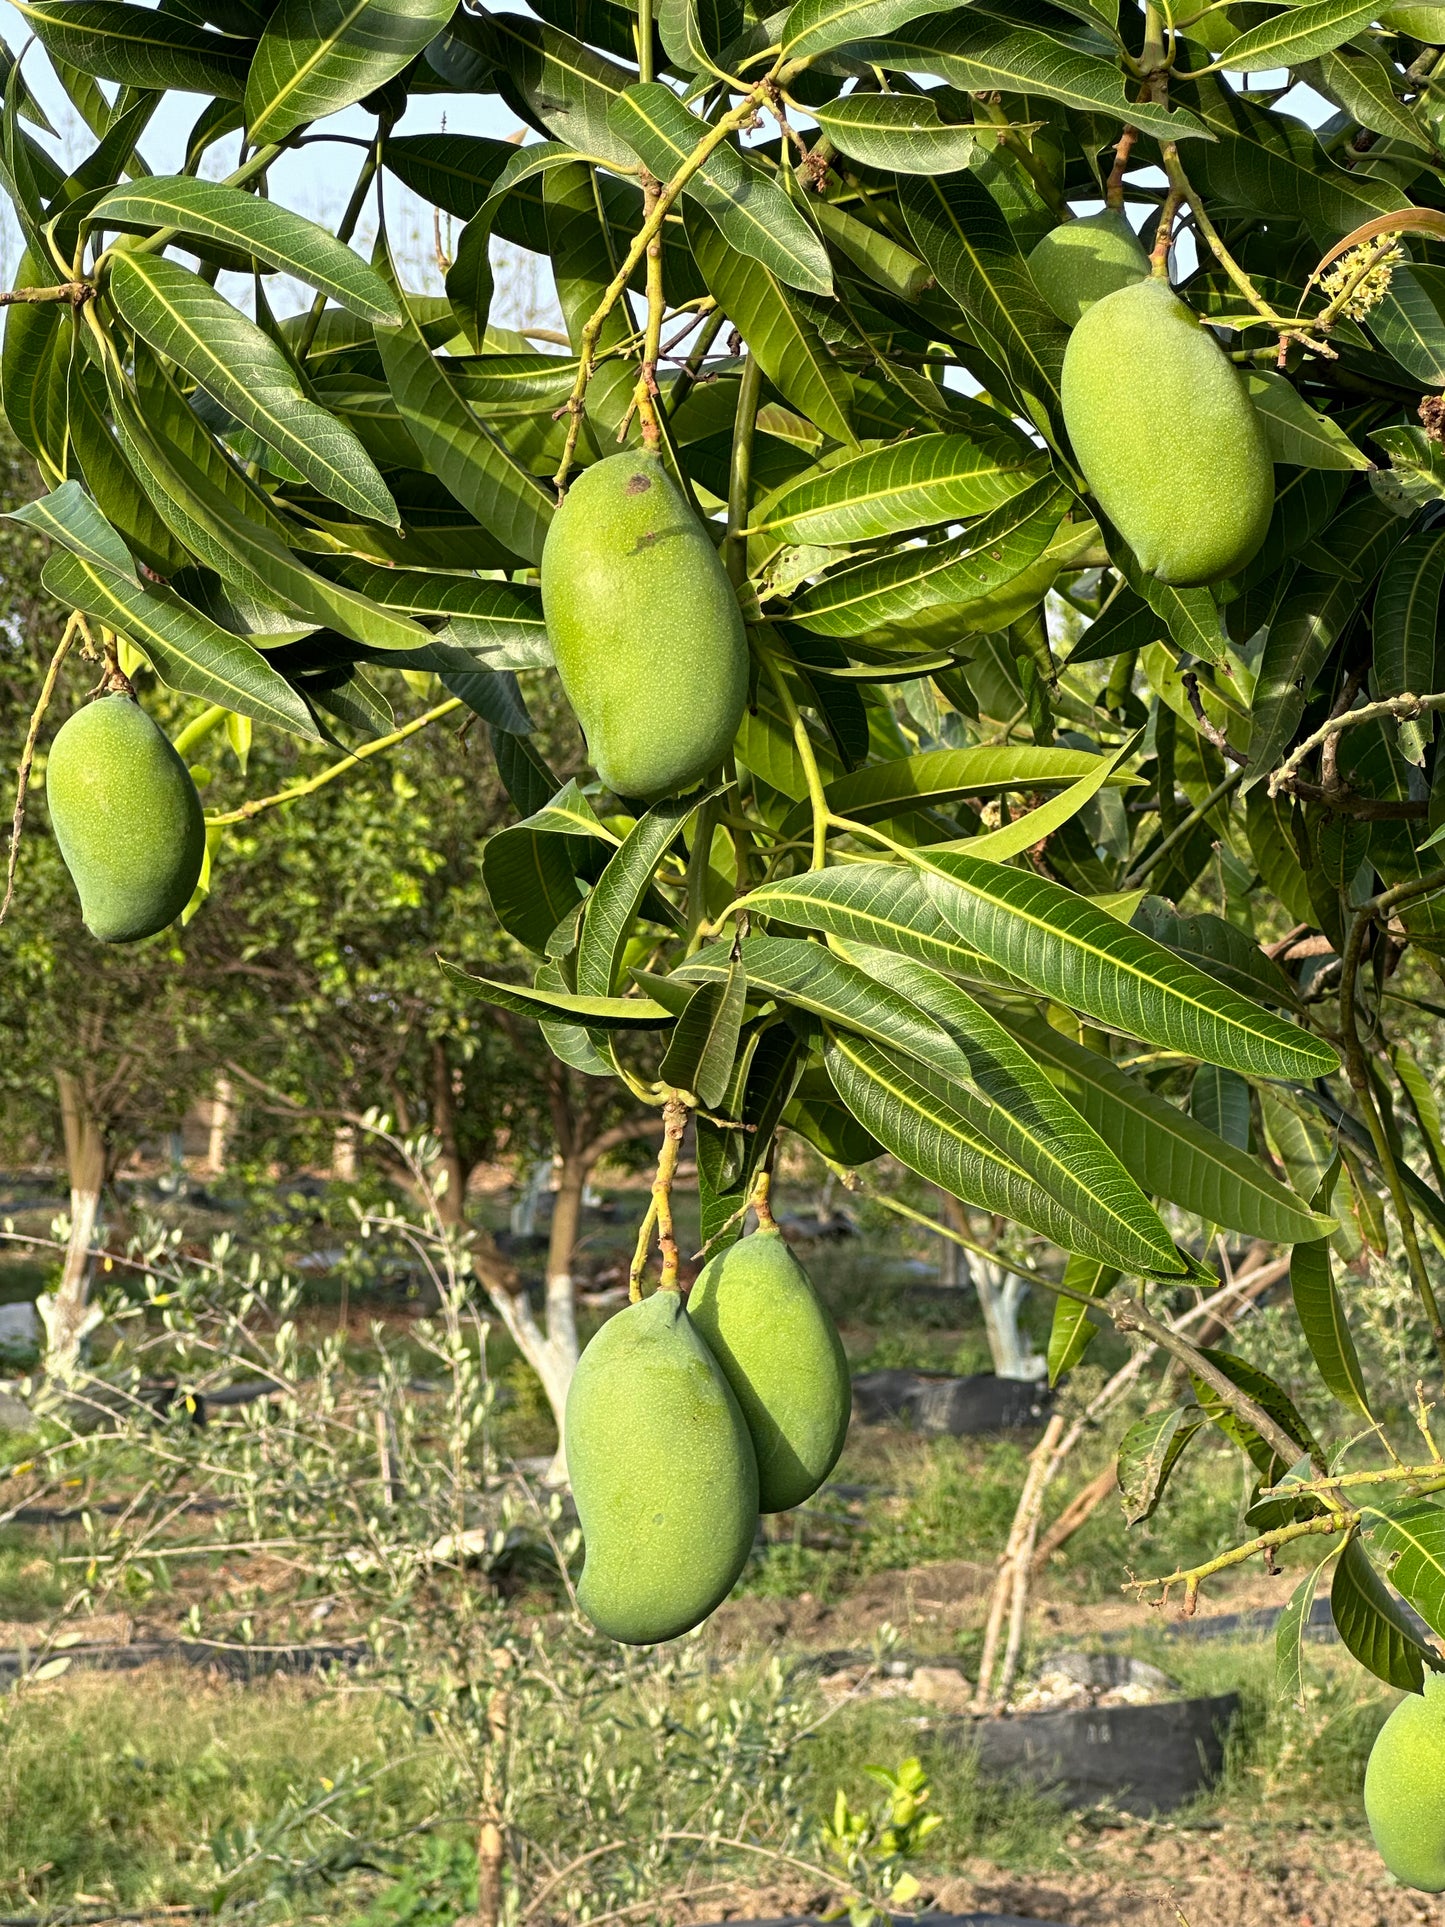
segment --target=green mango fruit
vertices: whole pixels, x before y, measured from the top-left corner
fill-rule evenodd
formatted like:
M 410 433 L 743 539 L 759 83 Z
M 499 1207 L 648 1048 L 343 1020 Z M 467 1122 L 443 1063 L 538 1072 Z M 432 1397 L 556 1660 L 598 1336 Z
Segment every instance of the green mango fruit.
M 646 801 L 694 788 L 724 758 L 740 725 L 748 686 L 748 644 L 738 602 L 711 539 L 654 454 L 626 451 L 597 462 L 573 483 L 549 528 L 540 565 L 544 614 L 563 688 L 587 738 L 589 753 L 600 777 L 618 796 Z
M 1061 394 L 1065 425 L 1090 490 L 1146 569 L 1177 587 L 1208 584 L 1244 568 L 1262 544 L 1274 506 L 1273 468 L 1264 429 L 1237 371 L 1211 334 L 1161 277 L 1120 288 L 1089 307 L 1071 333 L 1063 364 Z
M 585 1545 L 585 1564 L 577 1590 L 578 1604 L 600 1631 L 623 1644 L 651 1644 L 677 1637 L 705 1619 L 729 1593 L 750 1555 L 758 1520 L 758 1476 L 753 1446 L 737 1401 L 715 1358 L 693 1327 L 677 1291 L 663 1290 L 613 1316 L 590 1341 L 578 1364 L 568 1396 L 564 1425 L 567 1462 Z
M 800 1504 L 816 1491 L 836 1463 L 846 1438 L 851 1408 L 851 1383 L 847 1361 L 835 1324 L 798 1260 L 776 1229 L 763 1229 L 738 1241 L 706 1264 L 689 1294 L 688 1315 L 721 1366 L 743 1412 L 756 1453 L 761 1511 L 780 1512 Z
M 1122 210 L 1108 210 L 1067 221 L 1045 234 L 1029 255 L 1029 266 L 1033 279 L 1050 307 L 1067 326 L 1074 326 L 1088 307 L 1110 293 L 1150 276 L 1150 259 Z
M 85 924 L 95 938 L 108 943 L 135 942 L 168 927 L 185 908 L 199 880 L 207 837 L 199 797 L 186 765 L 161 730 L 132 697 L 108 694 L 77 711 L 65 722 L 52 743 L 45 773 L 47 803 L 57 844 L 77 890 Z
M 1376 1846 L 1389 1871 L 1406 1886 L 1428 1893 L 1445 1892 L 1445 1674 L 1428 1672 L 1423 1696 L 1409 1693 L 1396 1707 L 1377 1736 L 1367 1764 L 1364 1792 L 1366 1814 Z

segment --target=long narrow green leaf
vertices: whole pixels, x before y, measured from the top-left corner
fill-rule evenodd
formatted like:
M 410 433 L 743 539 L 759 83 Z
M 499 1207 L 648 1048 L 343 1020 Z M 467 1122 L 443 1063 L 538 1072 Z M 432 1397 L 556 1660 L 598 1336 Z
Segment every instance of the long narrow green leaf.
M 77 481 L 67 481 L 57 490 L 8 513 L 7 517 L 34 528 L 83 558 L 137 579 L 134 563 L 124 543 Z
M 547 489 L 515 458 L 500 439 L 473 412 L 450 379 L 443 358 L 432 355 L 410 317 L 401 328 L 377 328 L 376 335 L 388 381 L 402 417 L 431 469 L 463 506 L 511 552 L 533 562 L 538 562 L 555 504 Z
M 1071 821 L 1110 779 L 1125 758 L 1133 754 L 1137 741 L 1137 732 L 1111 755 L 1097 758 L 1095 767 L 1062 793 L 996 830 L 965 839 L 969 854 L 1002 861 L 1017 855 L 1039 843 Z
M 1332 1619 L 1345 1647 L 1370 1673 L 1402 1691 L 1422 1692 L 1426 1667 L 1439 1668 L 1439 1655 L 1423 1643 L 1416 1622 L 1405 1610 L 1373 1566 L 1358 1536 L 1348 1540 L 1337 1563 L 1331 1590 Z
M 766 375 L 788 401 L 832 439 L 856 447 L 857 439 L 849 418 L 850 384 L 846 372 L 832 358 L 811 319 L 796 305 L 777 276 L 733 248 L 708 213 L 693 201 L 685 210 L 686 233 L 709 292 L 740 332 Z
M 144 587 L 131 575 L 70 550 L 52 554 L 42 573 L 42 585 L 61 602 L 122 633 L 144 653 L 163 682 L 177 690 L 299 735 L 316 739 L 320 734 L 302 697 L 249 643 L 223 630 L 165 586 Z
M 266 609 L 279 604 L 372 648 L 413 650 L 430 644 L 430 632 L 404 616 L 398 616 L 339 584 L 330 583 L 298 561 L 264 522 L 242 515 L 172 441 L 162 447 L 132 397 L 115 381 L 111 387 L 112 408 L 123 449 L 165 524 L 190 551 Z
M 443 959 L 438 960 L 441 970 L 451 983 L 469 994 L 514 1013 L 535 1018 L 554 1016 L 598 1030 L 639 1028 L 656 1029 L 671 1026 L 674 1017 L 664 1006 L 642 997 L 584 995 L 542 987 L 500 983 L 476 976 Z
M 1380 697 L 1425 693 L 1440 689 L 1438 632 L 1442 589 L 1445 585 L 1445 533 L 1434 531 L 1408 536 L 1386 561 L 1376 593 L 1372 628 L 1375 693 Z M 1408 761 L 1423 762 L 1430 721 L 1408 722 L 1400 725 L 1399 744 Z
M 247 129 L 252 145 L 282 141 L 299 127 L 337 112 L 379 89 L 427 47 L 455 12 L 455 0 L 281 0 L 263 32 L 246 82 L 244 104 Z
M 1337 1400 L 1369 1422 L 1372 1418 L 1367 1389 L 1358 1354 L 1333 1277 L 1329 1241 L 1321 1240 L 1295 1244 L 1291 1258 L 1290 1275 L 1291 1291 L 1300 1325 L 1325 1385 Z
M 1078 1363 L 1100 1328 L 1089 1315 L 1088 1307 L 1072 1297 L 1060 1295 L 1055 1301 L 1047 1354 L 1049 1384 L 1054 1385 Z M 1106 1297 L 1121 1277 L 1118 1270 L 1097 1260 L 1072 1254 L 1066 1266 L 1063 1283 L 1072 1290 L 1099 1300 Z
M 17 10 L 53 58 L 81 72 L 146 90 L 181 90 L 236 100 L 242 97 L 253 52 L 251 44 L 212 33 L 172 13 L 124 0 L 16 0 Z
M 1097 1241 L 1091 1229 L 1041 1188 L 965 1115 L 956 1100 L 957 1084 L 946 1074 L 857 1034 L 826 1028 L 823 1060 L 831 1081 L 851 1113 L 866 1130 L 911 1169 L 963 1201 L 1025 1225 L 1066 1249 L 1094 1250 Z
M 794 0 L 783 24 L 781 40 L 783 55 L 790 60 L 811 58 L 849 42 L 889 34 L 924 15 L 944 11 L 959 0 L 954 0 L 901 0 Z
M 1148 1414 L 1129 1428 L 1120 1444 L 1117 1461 L 1118 1478 L 1126 1523 L 1133 1526 L 1148 1519 L 1159 1505 L 1170 1476 L 1187 1446 L 1205 1422 L 1198 1406 L 1188 1402 L 1163 1413 Z
M 1331 1046 L 1230 991 L 1161 946 L 1050 879 L 951 851 L 928 859 L 938 905 L 961 939 L 1037 990 L 1125 1034 L 1230 1068 L 1266 1077 L 1312 1079 L 1338 1070 L 1338 1056 Z
M 397 301 L 379 275 L 346 245 L 322 227 L 283 206 L 219 182 L 170 175 L 113 187 L 90 211 L 87 219 L 92 228 L 178 228 L 184 233 L 210 239 L 252 255 L 276 271 L 293 275 L 371 323 L 396 323 L 400 318 Z
M 845 952 L 873 980 L 899 992 L 940 1024 L 963 1052 L 973 1086 L 994 1108 L 989 1131 L 1008 1158 L 1095 1232 L 1097 1253 L 1124 1270 L 1159 1275 L 1177 1274 L 1184 1268 L 1170 1237 L 1141 1190 L 1100 1135 L 1073 1108 L 1003 1026 L 959 986 L 928 965 L 880 948 L 860 946 Z
M 691 177 L 683 191 L 708 211 L 731 246 L 761 264 L 788 285 L 814 294 L 830 294 L 834 283 L 825 246 L 778 185 L 735 148 L 724 141 Z M 689 111 L 670 89 L 657 81 L 630 85 L 609 109 L 608 122 L 658 180 L 670 180 L 710 131 L 707 123 Z
M 108 291 L 124 321 L 159 354 L 175 362 L 239 421 L 252 430 L 324 494 L 360 516 L 400 527 L 400 516 L 389 490 L 353 430 L 304 395 L 290 364 L 256 324 L 220 296 L 200 276 L 161 256 L 118 253 L 113 257 Z
M 610 860 L 590 895 L 582 922 L 577 954 L 577 984 L 581 994 L 606 997 L 617 987 L 627 939 L 661 860 L 692 814 L 718 790 L 699 790 L 686 797 L 667 799 L 653 806 L 636 824 Z
M 1332 1547 L 1323 1557 L 1298 1583 L 1277 1623 L 1275 1643 L 1275 1675 L 1277 1692 L 1295 1704 L 1303 1704 L 1305 1691 L 1303 1646 L 1321 1573 L 1334 1554 Z
M 1430 1498 L 1415 1498 L 1388 1505 L 1363 1505 L 1369 1539 L 1390 1560 L 1389 1581 L 1437 1634 L 1445 1635 L 1445 1508 Z
M 1070 499 L 1051 473 L 1035 480 L 960 535 L 925 546 L 908 546 L 893 554 L 841 568 L 805 592 L 792 604 L 791 620 L 812 633 L 842 637 L 863 635 L 883 624 L 901 621 L 933 605 L 961 603 L 982 597 L 1012 581 L 1041 554 L 1053 536 Z
M 905 175 L 941 175 L 969 167 L 977 148 L 977 137 L 972 124 L 952 125 L 942 119 L 936 105 L 925 96 L 861 94 L 856 92 L 812 109 L 821 129 L 840 151 L 863 164 Z
M 1313 4 L 1292 7 L 1233 39 L 1216 58 L 1230 71 L 1246 73 L 1292 67 L 1310 61 L 1344 44 L 1376 17 L 1378 9 L 1372 0 L 1313 0 Z
M 1007 1010 L 1004 1019 L 1073 1105 L 1114 1149 L 1145 1191 L 1163 1196 L 1206 1221 L 1281 1244 L 1318 1238 L 1334 1230 L 1334 1220 L 1311 1210 L 1303 1200 L 1273 1177 L 1259 1160 L 1225 1142 L 1108 1059 L 1073 1042 L 1042 1021 Z
M 747 995 L 746 975 L 742 965 L 733 960 L 723 981 L 700 984 L 691 996 L 675 1028 L 657 1075 L 664 1083 L 692 1093 L 705 1108 L 714 1109 L 722 1103 L 731 1081 Z
M 1007 502 L 1037 477 L 1044 459 L 1020 440 L 1001 433 L 996 441 L 964 433 L 924 435 L 841 462 L 786 488 L 755 513 L 751 530 L 757 534 L 774 534 L 791 544 L 849 545 L 983 515 Z

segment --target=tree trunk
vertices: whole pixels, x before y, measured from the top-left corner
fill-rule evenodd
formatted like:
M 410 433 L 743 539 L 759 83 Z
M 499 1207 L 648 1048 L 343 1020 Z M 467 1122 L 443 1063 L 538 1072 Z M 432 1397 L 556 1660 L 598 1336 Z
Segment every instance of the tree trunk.
M 231 1080 L 224 1072 L 216 1076 L 213 1092 L 208 1137 L 206 1168 L 209 1175 L 220 1176 L 226 1168 L 228 1147 L 235 1115 L 234 1088 Z
M 1000 1378 L 1034 1381 L 1043 1377 L 1047 1369 L 1046 1361 L 1032 1349 L 1020 1329 L 1019 1315 L 1028 1290 L 1027 1282 L 989 1260 L 974 1256 L 970 1266 L 984 1321 L 986 1334 L 995 1371 Z
M 60 1282 L 54 1294 L 42 1294 L 36 1305 L 46 1331 L 46 1365 L 50 1374 L 68 1384 L 78 1376 L 84 1339 L 100 1318 L 87 1302 L 91 1271 L 91 1246 L 98 1217 L 106 1165 L 105 1143 L 101 1127 L 91 1112 L 83 1084 L 68 1071 L 57 1070 L 56 1079 L 61 1105 L 70 1193 L 70 1231 Z
M 434 1039 L 431 1048 L 433 1127 L 440 1145 L 433 1181 L 438 1193 L 437 1210 L 444 1225 L 459 1226 L 465 1222 L 466 1191 L 470 1170 L 461 1150 L 451 1078 L 451 1069 L 442 1040 Z
M 331 1166 L 331 1177 L 335 1180 L 348 1183 L 354 1182 L 357 1176 L 357 1143 L 355 1127 L 347 1122 L 337 1126 L 333 1135 Z

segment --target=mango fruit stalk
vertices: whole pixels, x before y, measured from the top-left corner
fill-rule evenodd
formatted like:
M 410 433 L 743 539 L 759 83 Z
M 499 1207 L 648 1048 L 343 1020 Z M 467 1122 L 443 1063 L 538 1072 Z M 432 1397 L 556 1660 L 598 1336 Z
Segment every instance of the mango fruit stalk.
M 1445 1892 L 1445 1674 L 1426 1672 L 1423 1694 L 1407 1694 L 1390 1714 L 1375 1741 L 1367 1765 L 1364 1792 L 1366 1814 L 1376 1846 L 1388 1870 L 1406 1886 L 1428 1893 Z
M 577 1365 L 563 1419 L 567 1460 L 585 1546 L 585 1563 L 577 1591 L 578 1604 L 600 1631 L 623 1644 L 651 1644 L 679 1636 L 704 1620 L 730 1592 L 750 1554 L 758 1522 L 758 1474 L 753 1446 L 736 1398 L 675 1290 L 662 1290 L 614 1315 L 591 1340 Z
M 724 758 L 740 724 L 749 682 L 746 635 L 736 597 L 707 531 L 651 453 L 626 451 L 597 462 L 574 481 L 548 530 L 541 565 L 543 610 L 563 688 L 587 739 L 589 756 L 602 781 L 621 798 L 648 801 L 694 788 Z
M 1061 379 L 1062 411 L 1072 447 L 1092 494 L 1147 571 L 1175 586 L 1203 585 L 1234 575 L 1254 557 L 1269 526 L 1274 500 L 1273 466 L 1264 430 L 1239 375 L 1209 331 L 1161 277 L 1131 284 L 1088 306 L 1069 338 Z
M 761 1511 L 774 1513 L 794 1507 L 813 1495 L 836 1463 L 846 1438 L 851 1408 L 851 1383 L 846 1357 L 833 1319 L 817 1294 L 808 1275 L 776 1229 L 767 1228 L 738 1241 L 706 1264 L 689 1294 L 688 1315 L 720 1365 L 743 1411 L 757 1458 Z
M 1087 308 L 1114 291 L 1150 276 L 1150 259 L 1122 210 L 1108 209 L 1101 212 L 1066 221 L 1043 236 L 1029 255 L 1029 271 L 1050 308 L 1067 325 L 1073 328 Z
M 56 842 L 78 892 L 84 921 L 93 936 L 106 943 L 133 943 L 165 929 L 184 910 L 196 887 L 205 853 L 205 828 L 200 800 L 187 767 L 163 732 L 131 696 L 105 695 L 72 714 L 53 740 L 45 772 L 46 796 Z

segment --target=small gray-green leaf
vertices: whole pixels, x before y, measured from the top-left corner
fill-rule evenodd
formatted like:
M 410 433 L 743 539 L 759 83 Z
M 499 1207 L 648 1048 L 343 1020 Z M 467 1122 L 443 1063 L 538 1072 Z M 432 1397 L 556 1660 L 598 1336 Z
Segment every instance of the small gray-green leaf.
M 1191 1401 L 1160 1414 L 1150 1414 L 1127 1429 L 1118 1451 L 1118 1479 L 1126 1524 L 1135 1525 L 1148 1519 L 1158 1506 L 1171 1475 L 1186 1447 L 1205 1422 L 1203 1412 Z
M 71 479 L 47 495 L 8 513 L 8 518 L 22 522 L 63 545 L 78 556 L 136 578 L 135 564 L 123 540 L 77 482 Z
M 973 125 L 954 126 L 942 120 L 936 106 L 925 96 L 854 93 L 812 109 L 821 129 L 841 152 L 866 165 L 902 174 L 939 175 L 969 167 L 977 148 Z
M 723 1101 L 732 1077 L 746 999 L 747 979 L 741 962 L 733 960 L 723 981 L 701 983 L 691 996 L 677 1024 L 658 1072 L 659 1079 L 674 1088 L 692 1093 L 706 1109 L 716 1109 Z
M 1270 371 L 1250 370 L 1245 373 L 1246 386 L 1264 426 L 1272 460 L 1280 464 L 1321 469 L 1368 470 L 1374 465 L 1335 422 L 1312 407 L 1285 376 Z

